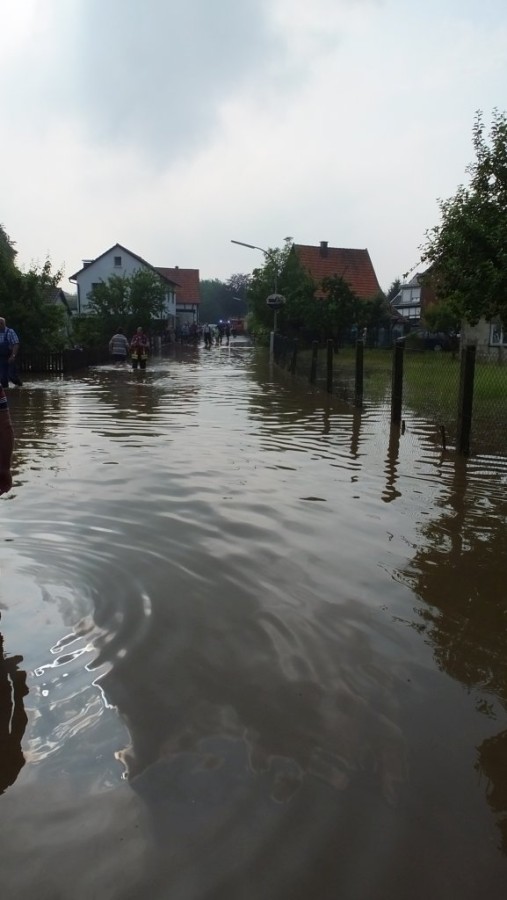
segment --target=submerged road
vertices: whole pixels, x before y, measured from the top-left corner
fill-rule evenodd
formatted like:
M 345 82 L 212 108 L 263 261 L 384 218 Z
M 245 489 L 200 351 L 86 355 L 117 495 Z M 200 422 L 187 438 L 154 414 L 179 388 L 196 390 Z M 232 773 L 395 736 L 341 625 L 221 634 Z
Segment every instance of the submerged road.
M 17 441 L 13 491 L 0 499 L 0 602 L 4 657 L 0 678 L 0 866 L 5 895 L 20 900 L 135 898 L 183 900 L 375 900 L 504 898 L 507 872 L 507 670 L 505 664 L 506 460 L 460 460 L 437 452 L 430 427 L 407 416 L 406 432 L 398 441 L 389 433 L 387 409 L 373 406 L 361 414 L 270 369 L 262 352 L 239 340 L 227 348 L 176 350 L 152 361 L 146 374 L 104 365 L 78 378 L 35 379 L 10 396 Z

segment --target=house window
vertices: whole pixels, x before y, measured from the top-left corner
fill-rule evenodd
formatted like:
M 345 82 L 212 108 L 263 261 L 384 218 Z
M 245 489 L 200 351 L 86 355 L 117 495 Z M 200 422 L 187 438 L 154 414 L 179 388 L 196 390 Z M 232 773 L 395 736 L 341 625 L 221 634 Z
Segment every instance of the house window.
M 398 308 L 398 312 L 404 317 L 408 319 L 419 319 L 421 312 L 420 306 L 415 306 L 413 307 L 402 307 Z
M 507 331 L 503 330 L 502 326 L 498 323 L 492 323 L 490 331 L 490 345 L 497 346 L 507 346 Z
M 121 256 L 115 256 L 114 259 L 114 266 L 117 267 L 121 267 L 122 263 L 122 259 Z

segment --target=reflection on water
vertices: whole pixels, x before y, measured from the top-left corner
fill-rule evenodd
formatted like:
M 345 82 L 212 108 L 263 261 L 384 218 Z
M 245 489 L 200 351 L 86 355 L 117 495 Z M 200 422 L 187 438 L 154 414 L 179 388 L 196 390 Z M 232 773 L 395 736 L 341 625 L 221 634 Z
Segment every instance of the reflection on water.
M 13 896 L 155 898 L 318 898 L 504 897 L 507 775 L 504 767 L 507 689 L 505 665 L 505 460 L 461 461 L 441 452 L 431 428 L 407 415 L 405 431 L 389 429 L 388 410 L 380 407 L 359 412 L 269 370 L 261 354 L 239 342 L 207 353 L 181 348 L 143 373 L 106 366 L 72 379 L 35 380 L 11 397 L 17 440 L 15 488 L 1 500 L 0 557 L 5 644 L 22 650 L 28 672 L 25 736 L 16 728 L 20 769 L 0 801 L 9 827 L 1 830 L 0 862 Z
M 478 748 L 478 756 L 476 768 L 487 780 L 486 787 L 487 800 L 496 816 L 501 836 L 501 849 L 507 855 L 507 730 L 484 740 Z
M 507 507 L 504 472 L 492 470 L 487 478 L 474 476 L 474 465 L 457 458 L 453 464 L 450 478 L 438 502 L 435 517 L 420 529 L 422 539 L 405 573 L 415 591 L 426 603 L 418 609 L 417 628 L 431 643 L 437 665 L 466 688 L 474 696 L 477 710 L 493 721 L 505 722 L 504 710 L 507 706 L 507 660 L 505 654 L 507 635 L 507 598 L 505 590 L 505 577 L 507 557 Z M 507 851 L 507 756 L 501 751 L 506 749 L 506 731 L 482 741 L 479 747 L 477 769 L 487 777 L 487 799 L 498 818 L 503 850 Z
M 21 656 L 7 656 L 4 652 L 3 638 L 0 633 L 0 795 L 13 784 L 25 763 L 21 745 L 27 722 L 27 718 L 24 708 L 24 698 L 28 692 L 26 681 L 26 672 L 18 669 L 19 663 L 23 661 Z

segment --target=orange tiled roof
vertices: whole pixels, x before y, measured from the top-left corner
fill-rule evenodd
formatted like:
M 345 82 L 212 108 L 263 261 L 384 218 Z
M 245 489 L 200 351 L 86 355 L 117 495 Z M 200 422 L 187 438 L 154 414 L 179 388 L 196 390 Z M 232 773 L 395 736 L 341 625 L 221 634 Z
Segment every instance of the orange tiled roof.
M 315 281 L 320 284 L 324 278 L 337 275 L 343 278 L 360 299 L 370 299 L 377 295 L 381 290 L 367 249 L 332 248 L 327 246 L 327 242 L 321 242 L 320 246 L 294 244 L 294 249 L 301 263 L 307 270 Z M 324 296 L 322 291 L 318 290 L 315 296 Z
M 198 269 L 187 269 L 176 267 L 156 267 L 156 271 L 164 277 L 174 281 L 177 285 L 175 289 L 177 304 L 200 304 L 200 282 Z

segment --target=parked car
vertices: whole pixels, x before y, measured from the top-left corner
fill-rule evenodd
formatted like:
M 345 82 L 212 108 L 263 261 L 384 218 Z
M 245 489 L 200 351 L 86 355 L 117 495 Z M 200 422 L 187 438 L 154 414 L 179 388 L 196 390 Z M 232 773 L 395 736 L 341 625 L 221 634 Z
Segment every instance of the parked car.
M 407 345 L 417 349 L 439 351 L 447 351 L 456 350 L 458 345 L 458 337 L 449 333 L 441 332 L 433 332 L 426 330 L 418 330 L 408 335 L 407 340 Z

